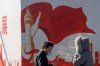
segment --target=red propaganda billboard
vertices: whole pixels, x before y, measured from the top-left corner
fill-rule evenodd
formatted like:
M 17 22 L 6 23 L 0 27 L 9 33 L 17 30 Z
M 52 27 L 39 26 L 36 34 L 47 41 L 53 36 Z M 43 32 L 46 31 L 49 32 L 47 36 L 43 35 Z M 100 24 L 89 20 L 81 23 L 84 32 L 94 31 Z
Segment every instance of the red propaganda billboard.
M 78 1 L 80 0 L 22 0 L 21 3 L 21 24 L 22 42 L 22 66 L 47 66 L 51 65 L 56 66 L 79 66 L 83 65 L 90 66 L 99 66 L 100 64 L 99 58 L 100 54 L 99 43 L 100 36 L 99 25 L 97 24 L 100 24 L 99 20 L 100 15 L 99 13 L 100 9 L 99 7 L 100 1 L 98 0 L 93 1 L 93 0 L 89 1 L 91 0 L 84 1 L 82 0 Z M 48 47 L 43 48 L 46 44 L 50 44 L 49 43 L 53 44 L 53 47 L 51 46 L 53 49 L 50 50 Z M 51 53 L 48 56 L 49 50 L 53 52 Z M 44 52 L 44 53 L 42 57 L 42 52 Z M 44 55 L 45 53 L 46 55 L 45 57 Z M 92 65 L 89 65 L 90 64 Z

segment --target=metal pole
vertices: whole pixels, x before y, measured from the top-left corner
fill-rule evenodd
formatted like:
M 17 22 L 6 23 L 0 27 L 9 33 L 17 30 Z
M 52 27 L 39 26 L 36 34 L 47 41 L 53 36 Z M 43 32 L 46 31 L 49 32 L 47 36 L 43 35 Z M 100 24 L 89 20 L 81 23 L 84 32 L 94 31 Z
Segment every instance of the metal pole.
M 0 34 L 3 47 L 5 55 L 7 60 L 8 66 L 10 66 L 7 55 L 5 47 L 2 36 L 1 32 L 0 30 Z

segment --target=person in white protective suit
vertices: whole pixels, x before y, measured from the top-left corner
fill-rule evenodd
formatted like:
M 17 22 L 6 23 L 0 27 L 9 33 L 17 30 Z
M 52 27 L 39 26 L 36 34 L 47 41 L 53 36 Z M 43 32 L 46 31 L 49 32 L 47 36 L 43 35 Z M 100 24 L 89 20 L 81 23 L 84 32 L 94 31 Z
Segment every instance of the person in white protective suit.
M 74 54 L 73 63 L 74 66 L 94 66 L 94 63 L 92 55 L 89 49 L 90 47 L 89 38 L 80 36 L 76 38 L 75 41 L 76 53 Z

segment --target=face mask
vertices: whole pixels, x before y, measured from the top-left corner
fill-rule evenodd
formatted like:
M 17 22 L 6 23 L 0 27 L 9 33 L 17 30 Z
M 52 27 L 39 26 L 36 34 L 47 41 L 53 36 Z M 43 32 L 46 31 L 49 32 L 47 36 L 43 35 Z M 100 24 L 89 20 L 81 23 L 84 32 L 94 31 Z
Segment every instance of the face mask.
M 47 55 L 51 55 L 52 52 L 47 52 Z
M 50 52 L 48 53 L 47 54 L 47 55 L 51 55 L 51 52 Z

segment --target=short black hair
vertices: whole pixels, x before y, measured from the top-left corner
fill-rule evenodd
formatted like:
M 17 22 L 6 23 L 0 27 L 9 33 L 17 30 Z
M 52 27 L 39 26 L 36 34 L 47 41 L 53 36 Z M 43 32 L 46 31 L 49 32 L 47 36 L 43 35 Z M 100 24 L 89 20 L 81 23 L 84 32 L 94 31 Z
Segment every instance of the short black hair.
M 42 45 L 42 49 L 47 48 L 50 46 L 53 47 L 53 43 L 51 42 L 44 42 L 43 47 Z

